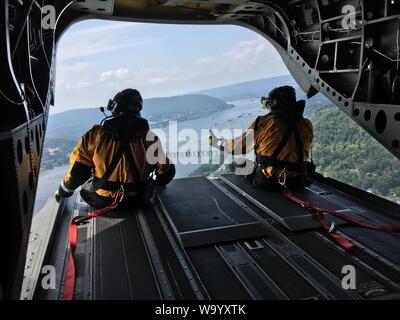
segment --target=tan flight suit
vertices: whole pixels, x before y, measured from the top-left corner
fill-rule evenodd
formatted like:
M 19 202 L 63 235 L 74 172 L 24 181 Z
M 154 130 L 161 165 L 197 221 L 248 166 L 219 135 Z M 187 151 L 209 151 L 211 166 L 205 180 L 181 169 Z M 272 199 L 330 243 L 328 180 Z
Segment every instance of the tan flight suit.
M 271 156 L 283 138 L 288 125 L 279 119 L 274 115 L 261 116 L 257 123 L 257 128 L 255 128 L 256 122 L 255 120 L 247 131 L 240 136 L 234 139 L 226 141 L 224 146 L 227 153 L 244 154 L 254 151 L 254 146 L 256 153 L 260 156 Z M 313 137 L 313 127 L 310 120 L 304 118 L 296 124 L 301 137 L 301 141 L 304 148 L 304 157 L 303 161 L 308 161 Z M 297 154 L 296 144 L 294 134 L 292 134 L 284 147 L 278 156 L 277 160 L 285 161 L 295 163 L 299 161 Z M 272 167 L 267 167 L 262 170 L 267 179 L 278 179 L 282 171 Z M 252 131 L 254 132 L 254 143 L 246 143 L 246 137 L 248 141 L 252 140 L 248 138 Z M 289 172 L 287 177 L 293 177 L 299 174 L 295 172 Z

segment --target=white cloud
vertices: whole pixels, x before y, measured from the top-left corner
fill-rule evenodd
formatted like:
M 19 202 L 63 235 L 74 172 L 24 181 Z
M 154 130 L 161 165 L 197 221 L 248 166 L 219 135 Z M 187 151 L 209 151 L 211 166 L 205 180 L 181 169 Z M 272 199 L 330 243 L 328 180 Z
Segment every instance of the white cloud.
M 240 42 L 231 49 L 225 52 L 211 56 L 206 56 L 198 59 L 188 66 L 172 66 L 168 68 L 152 66 L 153 67 L 143 67 L 135 71 L 131 70 L 127 67 L 120 67 L 116 69 L 102 72 L 99 78 L 101 82 L 114 86 L 126 85 L 157 86 L 164 84 L 182 83 L 186 81 L 210 78 L 223 75 L 227 78 L 230 74 L 232 78 L 244 72 L 259 69 L 260 65 L 272 65 L 271 69 L 275 68 L 274 63 L 276 61 L 279 68 L 281 68 L 281 62 L 272 48 L 264 38 L 258 37 L 250 40 Z
M 100 81 L 103 82 L 105 82 L 117 80 L 125 80 L 130 78 L 131 74 L 129 71 L 129 68 L 118 68 L 120 69 L 106 71 L 101 73 L 100 77 Z
M 102 53 L 109 52 L 125 48 L 138 46 L 153 43 L 156 39 L 149 39 L 133 42 L 135 41 L 122 41 L 119 36 L 121 35 L 126 35 L 128 31 L 125 29 L 136 28 L 140 25 L 139 23 L 125 22 L 108 22 L 101 25 L 75 31 L 72 30 L 66 33 L 61 40 L 57 55 L 59 61 L 62 61 L 90 56 Z M 125 32 L 117 33 L 121 30 Z
M 140 69 L 135 75 L 136 81 L 142 81 L 147 84 L 154 85 L 170 82 L 176 82 L 189 80 L 192 76 L 187 73 L 187 69 L 185 67 L 177 66 L 169 68 L 159 67 L 145 67 Z
M 66 91 L 70 91 L 76 89 L 87 88 L 93 84 L 93 80 L 90 75 L 90 71 L 94 69 L 94 64 L 90 62 L 80 62 L 70 65 L 59 64 L 56 76 L 56 82 L 57 90 Z
M 57 55 L 60 61 L 65 61 L 65 60 L 81 58 L 106 52 L 109 52 L 129 47 L 140 45 L 141 43 L 137 42 L 119 43 L 115 43 L 111 38 L 105 38 L 92 41 L 88 40 L 87 42 L 80 42 L 76 44 L 65 45 L 61 47 Z
M 79 37 L 85 35 L 85 36 L 90 35 L 94 35 L 99 36 L 99 34 L 102 34 L 116 31 L 135 27 L 139 26 L 141 24 L 130 22 L 109 22 L 107 24 L 80 30 L 79 31 L 71 32 L 70 35 L 72 37 Z
M 103 105 L 109 97 L 113 96 L 117 92 L 128 87 L 138 88 L 145 97 L 163 96 L 181 94 L 243 81 L 251 80 L 263 77 L 279 75 L 288 73 L 275 49 L 261 36 L 252 37 L 248 40 L 239 42 L 228 50 L 211 55 L 207 55 L 186 63 L 175 62 L 168 66 L 158 64 L 156 59 L 152 65 L 144 65 L 138 68 L 134 68 L 129 65 L 118 65 L 117 61 L 106 69 L 102 69 L 100 63 L 84 62 L 71 64 L 69 59 L 91 55 L 112 50 L 116 50 L 125 46 L 134 44 L 117 44 L 115 39 L 104 37 L 96 41 L 69 43 L 65 46 L 62 59 L 58 66 L 57 75 L 57 96 L 62 98 L 60 107 Z M 89 34 L 101 32 L 93 29 Z
M 62 72 L 69 73 L 80 73 L 84 71 L 86 71 L 93 68 L 94 67 L 93 63 L 85 61 L 84 62 L 80 62 L 70 65 L 60 65 L 60 69 Z
M 158 85 L 164 83 L 171 82 L 175 82 L 185 80 L 187 80 L 189 75 L 186 72 L 184 68 L 180 67 L 165 68 L 159 67 L 145 67 L 141 68 L 135 72 L 130 71 L 128 67 L 123 67 L 112 70 L 109 70 L 101 73 L 99 78 L 100 82 L 107 83 L 111 85 L 124 83 L 125 84 Z
M 247 41 L 242 41 L 230 50 L 221 54 L 214 56 L 209 56 L 203 57 L 195 61 L 194 65 L 200 68 L 205 68 L 214 72 L 219 71 L 241 72 L 247 68 L 251 68 L 271 58 L 276 55 L 271 48 L 266 39 L 258 37 Z

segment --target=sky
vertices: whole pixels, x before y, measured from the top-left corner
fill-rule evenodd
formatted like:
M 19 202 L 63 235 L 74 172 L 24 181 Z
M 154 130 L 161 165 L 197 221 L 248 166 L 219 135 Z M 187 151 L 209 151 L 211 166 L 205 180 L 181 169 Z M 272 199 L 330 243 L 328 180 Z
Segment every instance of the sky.
M 117 92 L 126 88 L 137 88 L 145 98 L 179 95 L 240 82 L 287 74 L 289 74 L 279 55 L 268 41 L 253 31 L 242 27 L 229 25 L 181 25 L 136 23 L 93 20 L 88 20 L 76 24 L 66 31 L 58 44 L 56 83 L 56 102 L 50 113 L 56 113 L 68 110 L 89 107 L 104 106 Z

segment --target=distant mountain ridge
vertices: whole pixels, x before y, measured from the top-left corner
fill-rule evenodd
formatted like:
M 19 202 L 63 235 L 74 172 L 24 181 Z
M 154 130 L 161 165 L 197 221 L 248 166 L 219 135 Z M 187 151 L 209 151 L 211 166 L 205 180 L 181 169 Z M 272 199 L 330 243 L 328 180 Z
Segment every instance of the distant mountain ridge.
M 218 98 L 202 94 L 190 94 L 186 95 L 178 96 L 147 99 L 144 102 L 144 107 L 141 115 L 148 120 L 153 126 L 162 126 L 167 124 L 171 120 L 183 121 L 190 120 L 207 116 L 211 113 L 225 110 L 231 108 L 232 106 L 223 101 Z
M 203 94 L 192 94 L 188 95 L 148 99 L 144 100 L 144 107 L 141 115 L 148 120 L 152 128 L 162 126 L 173 120 L 182 121 L 199 118 L 207 116 L 211 113 L 226 110 L 233 106 L 217 98 L 208 96 Z M 88 130 L 96 124 L 100 123 L 104 116 L 98 108 L 87 108 L 83 109 L 76 109 L 52 115 L 50 115 L 46 134 L 46 138 L 63 138 L 73 140 L 77 140 Z
M 194 92 L 198 94 L 204 94 L 215 97 L 227 102 L 231 102 L 237 100 L 241 100 L 254 98 L 258 99 L 268 94 L 274 88 L 287 85 L 292 86 L 296 89 L 297 99 L 300 100 L 306 100 L 306 105 L 305 116 L 310 116 L 315 111 L 329 103 L 328 99 L 320 93 L 309 99 L 307 99 L 306 95 L 301 88 L 299 88 L 292 76 L 288 75 L 266 78 L 229 85 L 215 88 Z
M 208 89 L 195 92 L 193 94 L 203 94 L 218 98 L 225 101 L 231 101 L 245 99 L 247 98 L 260 97 L 267 94 L 268 92 L 276 87 L 287 85 L 290 85 L 294 87 L 298 87 L 295 81 L 290 74 L 281 76 L 266 78 L 250 81 L 243 82 L 215 88 Z

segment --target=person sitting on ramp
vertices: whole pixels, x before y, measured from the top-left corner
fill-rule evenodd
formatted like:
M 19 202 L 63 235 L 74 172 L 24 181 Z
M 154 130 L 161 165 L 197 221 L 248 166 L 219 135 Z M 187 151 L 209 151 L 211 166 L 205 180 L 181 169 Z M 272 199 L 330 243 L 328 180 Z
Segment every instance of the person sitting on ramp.
M 143 100 L 138 90 L 134 89 L 126 89 L 117 94 L 109 103 L 107 109 L 113 114 L 104 120 L 101 125 L 96 125 L 83 136 L 73 151 L 70 157 L 70 168 L 63 180 L 56 194 L 56 199 L 72 196 L 77 188 L 83 184 L 81 195 L 86 202 L 96 208 L 103 208 L 109 206 L 119 194 L 123 192 L 123 199 L 120 206 L 129 206 L 139 202 L 147 203 L 153 194 L 154 186 L 166 186 L 175 177 L 175 166 L 164 154 L 157 136 L 150 131 L 148 121 L 141 117 L 140 113 L 143 105 Z M 147 152 L 152 144 L 158 142 L 155 149 L 155 161 L 148 161 Z M 153 173 L 157 177 L 153 180 Z
M 269 113 L 256 119 L 244 134 L 231 140 L 226 140 L 216 137 L 214 132 L 210 129 L 210 138 L 213 147 L 218 148 L 226 153 L 234 155 L 245 154 L 255 151 L 255 162 L 254 169 L 247 176 L 254 186 L 278 192 L 284 186 L 291 189 L 301 189 L 311 184 L 309 177 L 315 170 L 313 163 L 309 162 L 311 146 L 313 138 L 313 127 L 311 121 L 303 117 L 305 100 L 297 101 L 295 89 L 289 86 L 277 87 L 270 92 L 268 96 L 261 99 L 262 106 L 267 109 Z M 249 134 L 254 134 L 254 139 L 249 139 Z

